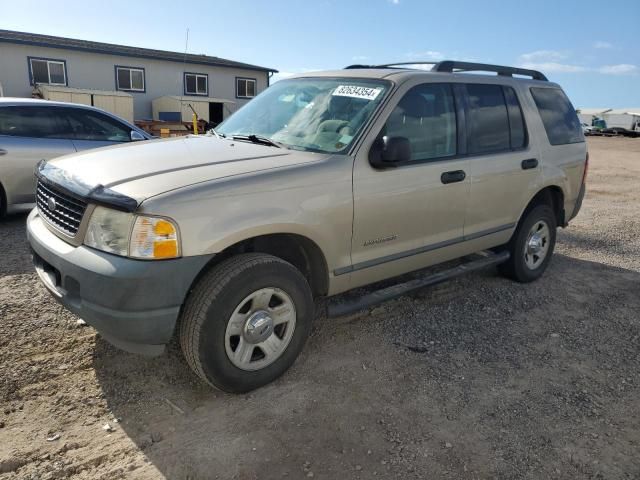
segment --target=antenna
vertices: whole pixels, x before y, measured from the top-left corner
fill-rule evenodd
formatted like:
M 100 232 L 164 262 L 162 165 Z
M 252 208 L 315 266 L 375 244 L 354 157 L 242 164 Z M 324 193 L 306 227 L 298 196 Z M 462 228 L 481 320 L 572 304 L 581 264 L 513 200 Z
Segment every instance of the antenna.
M 185 48 L 183 58 L 183 68 L 180 74 L 180 78 L 179 80 L 178 87 L 180 90 L 180 102 L 179 106 L 180 112 L 180 120 L 182 123 L 182 112 L 184 97 L 184 87 L 186 64 L 186 57 L 188 49 L 189 37 L 189 28 L 187 28 L 186 31 Z

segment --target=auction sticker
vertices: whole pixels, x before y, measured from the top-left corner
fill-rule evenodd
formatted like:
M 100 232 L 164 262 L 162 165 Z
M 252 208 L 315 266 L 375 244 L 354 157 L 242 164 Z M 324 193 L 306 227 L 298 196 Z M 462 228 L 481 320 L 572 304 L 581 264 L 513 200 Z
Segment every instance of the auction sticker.
M 381 90 L 380 88 L 374 88 L 357 86 L 345 85 L 341 85 L 336 88 L 332 94 L 334 96 L 342 96 L 365 99 L 368 100 L 373 100 L 380 94 Z

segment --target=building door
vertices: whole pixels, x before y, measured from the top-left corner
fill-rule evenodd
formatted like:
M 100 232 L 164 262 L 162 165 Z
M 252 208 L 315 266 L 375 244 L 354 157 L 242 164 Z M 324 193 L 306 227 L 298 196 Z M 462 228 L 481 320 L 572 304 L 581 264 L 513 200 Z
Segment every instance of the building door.
M 212 127 L 215 127 L 223 121 L 223 103 L 213 102 L 209 102 L 209 122 Z

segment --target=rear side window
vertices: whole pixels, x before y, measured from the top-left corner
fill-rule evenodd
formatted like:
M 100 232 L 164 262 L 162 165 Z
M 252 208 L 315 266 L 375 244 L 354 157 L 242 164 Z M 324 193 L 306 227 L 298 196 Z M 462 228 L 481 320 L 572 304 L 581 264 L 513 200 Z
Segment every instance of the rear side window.
M 502 86 L 498 85 L 466 84 L 469 106 L 468 139 L 467 148 L 469 154 L 478 154 L 511 150 L 511 143 L 508 111 L 503 92 Z
M 53 108 L 47 107 L 17 106 L 0 107 L 0 135 L 37 138 L 67 138 L 64 123 Z
M 536 104 L 550 143 L 552 145 L 559 145 L 584 142 L 584 137 L 582 131 L 581 125 L 575 110 L 562 90 L 555 88 L 531 88 L 531 93 Z
M 521 108 L 514 90 L 510 87 L 504 86 L 503 89 L 507 105 L 510 128 L 510 141 L 512 149 L 518 149 L 526 146 L 527 140 L 526 129 Z

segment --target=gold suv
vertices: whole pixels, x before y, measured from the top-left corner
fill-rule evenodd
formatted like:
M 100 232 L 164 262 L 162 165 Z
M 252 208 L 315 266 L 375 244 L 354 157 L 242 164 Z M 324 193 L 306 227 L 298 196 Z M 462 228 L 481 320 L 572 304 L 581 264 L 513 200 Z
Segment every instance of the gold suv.
M 277 82 L 207 135 L 157 140 L 78 153 L 38 165 L 37 207 L 28 217 L 28 235 L 34 254 L 34 264 L 43 283 L 61 303 L 95 327 L 105 339 L 128 351 L 158 355 L 177 330 L 187 362 L 202 379 L 226 391 L 243 392 L 264 385 L 285 372 L 298 356 L 310 331 L 316 299 L 479 252 L 477 259 L 413 283 L 392 287 L 361 298 L 349 307 L 355 310 L 418 286 L 433 284 L 474 268 L 498 264 L 499 271 L 519 282 L 531 282 L 543 274 L 553 254 L 557 226 L 564 227 L 577 214 L 584 194 L 588 157 L 580 122 L 565 93 L 538 71 L 445 60 L 428 71 L 396 65 L 349 67 L 343 70 L 306 74 Z

